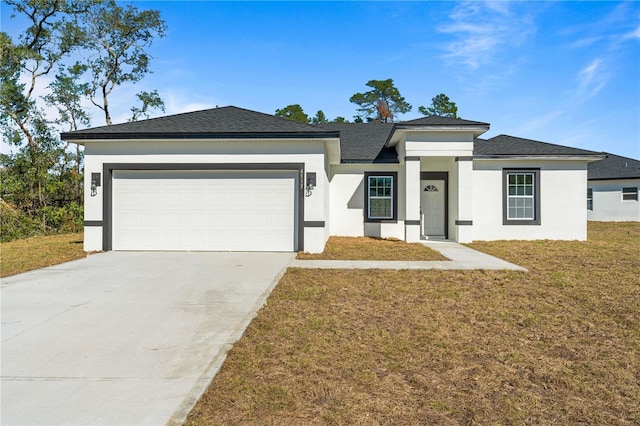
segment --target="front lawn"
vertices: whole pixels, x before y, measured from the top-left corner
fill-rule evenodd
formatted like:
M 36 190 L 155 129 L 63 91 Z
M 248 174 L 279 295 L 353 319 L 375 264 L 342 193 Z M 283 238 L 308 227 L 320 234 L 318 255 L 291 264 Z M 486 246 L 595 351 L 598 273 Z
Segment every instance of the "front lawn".
M 609 224 L 589 223 L 589 242 L 563 242 L 555 241 L 475 243 L 472 247 L 526 267 L 531 272 L 469 271 L 321 270 L 289 269 L 239 342 L 235 344 L 217 377 L 188 417 L 187 425 L 232 424 L 395 424 L 481 425 L 496 424 L 583 424 L 632 425 L 640 422 L 640 223 Z
M 3 277 L 44 267 L 88 256 L 83 250 L 83 233 L 76 233 L 74 234 L 65 234 L 35 237 L 3 243 L 0 243 L 0 277 Z
M 407 243 L 403 241 L 396 240 L 366 237 L 348 237 L 332 236 L 328 240 L 323 253 L 318 254 L 302 253 L 298 253 L 297 258 L 305 260 L 374 260 L 431 261 L 450 260 L 437 252 L 419 243 Z

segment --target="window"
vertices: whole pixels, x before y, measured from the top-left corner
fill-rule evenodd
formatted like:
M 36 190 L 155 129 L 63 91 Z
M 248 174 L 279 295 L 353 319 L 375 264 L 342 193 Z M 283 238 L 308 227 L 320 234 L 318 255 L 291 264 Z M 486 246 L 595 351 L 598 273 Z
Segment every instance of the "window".
M 397 217 L 397 173 L 393 172 L 366 172 L 365 177 L 366 211 L 366 221 L 382 221 L 386 220 L 395 221 Z
M 503 224 L 508 225 L 540 225 L 540 169 L 503 169 Z
M 638 201 L 638 188 L 636 187 L 623 187 L 622 190 L 622 201 Z
M 593 210 L 593 190 L 592 188 L 588 188 L 587 191 L 587 210 Z

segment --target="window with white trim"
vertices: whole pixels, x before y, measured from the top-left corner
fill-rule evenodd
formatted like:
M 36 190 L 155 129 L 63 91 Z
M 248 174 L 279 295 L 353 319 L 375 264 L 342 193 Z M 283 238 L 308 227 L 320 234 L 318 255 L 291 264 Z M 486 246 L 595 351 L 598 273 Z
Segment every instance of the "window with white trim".
M 503 224 L 508 225 L 540 225 L 540 169 L 503 169 L 503 191 L 504 195 L 503 204 Z
M 622 201 L 638 201 L 638 188 L 636 187 L 623 187 L 622 190 Z
M 393 172 L 382 172 L 378 173 L 372 172 L 365 173 L 366 213 L 366 221 L 373 221 L 396 220 L 397 208 L 397 173 Z
M 588 188 L 587 191 L 587 210 L 593 210 L 593 190 L 592 188 Z

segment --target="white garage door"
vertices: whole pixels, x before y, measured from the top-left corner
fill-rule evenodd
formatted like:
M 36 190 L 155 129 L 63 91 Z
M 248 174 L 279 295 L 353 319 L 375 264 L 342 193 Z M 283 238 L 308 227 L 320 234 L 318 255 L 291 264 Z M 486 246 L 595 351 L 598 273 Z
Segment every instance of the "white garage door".
M 296 243 L 296 206 L 295 174 L 284 172 L 229 172 L 207 171 L 113 171 L 112 192 L 112 250 L 149 250 L 256 251 L 294 251 Z

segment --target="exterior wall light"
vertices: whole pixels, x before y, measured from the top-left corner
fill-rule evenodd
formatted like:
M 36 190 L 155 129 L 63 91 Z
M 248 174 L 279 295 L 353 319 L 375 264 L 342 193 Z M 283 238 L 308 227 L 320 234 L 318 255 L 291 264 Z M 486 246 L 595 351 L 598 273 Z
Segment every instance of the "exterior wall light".
M 306 175 L 306 183 L 305 187 L 306 191 L 306 196 L 308 197 L 311 195 L 312 191 L 316 186 L 316 173 L 314 172 L 308 172 Z
M 92 173 L 91 176 L 91 195 L 92 197 L 97 195 L 97 187 L 101 186 L 101 174 L 99 173 Z

